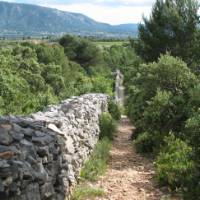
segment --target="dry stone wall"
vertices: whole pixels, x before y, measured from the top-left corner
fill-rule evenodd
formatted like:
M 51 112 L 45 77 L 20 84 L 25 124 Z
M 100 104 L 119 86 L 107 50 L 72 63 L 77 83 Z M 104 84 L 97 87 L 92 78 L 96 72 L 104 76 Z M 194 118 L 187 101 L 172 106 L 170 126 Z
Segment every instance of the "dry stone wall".
M 124 77 L 122 73 L 121 74 L 120 70 L 116 70 L 115 75 L 116 75 L 115 86 L 115 102 L 120 105 L 123 106 L 124 104 L 125 97 L 124 96 L 125 87 L 123 85 Z
M 39 112 L 26 117 L 16 117 L 12 116 L 0 118 L 0 200 L 8 200 L 63 200 L 68 199 L 70 193 L 70 189 L 77 181 L 81 167 L 92 151 L 99 137 L 99 117 L 102 112 L 107 111 L 108 96 L 101 94 L 88 94 L 78 97 L 74 97 L 64 101 L 60 105 L 50 106 L 43 112 Z

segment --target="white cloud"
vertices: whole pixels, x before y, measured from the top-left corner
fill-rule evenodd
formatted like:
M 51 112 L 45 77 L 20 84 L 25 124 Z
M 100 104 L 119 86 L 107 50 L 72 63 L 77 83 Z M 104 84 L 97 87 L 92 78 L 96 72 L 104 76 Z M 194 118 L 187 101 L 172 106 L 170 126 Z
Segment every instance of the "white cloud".
M 63 5 L 59 4 L 53 5 L 49 5 L 43 4 L 43 6 L 45 6 L 59 9 L 59 10 L 75 12 L 81 13 L 86 15 L 92 18 L 97 21 L 113 24 L 132 23 L 136 23 L 141 22 L 142 17 L 143 13 L 146 17 L 150 14 L 151 10 L 151 6 L 115 6 L 113 7 L 109 6 L 101 5 L 86 3 L 82 3 L 80 4 L 68 4 L 70 5 L 65 4 Z M 132 1 L 130 0 L 120 0 L 123 1 Z M 102 0 L 97 0 L 100 1 L 104 1 Z
M 150 6 L 156 1 L 154 0 L 114 0 L 112 1 L 122 5 L 126 5 L 139 6 Z

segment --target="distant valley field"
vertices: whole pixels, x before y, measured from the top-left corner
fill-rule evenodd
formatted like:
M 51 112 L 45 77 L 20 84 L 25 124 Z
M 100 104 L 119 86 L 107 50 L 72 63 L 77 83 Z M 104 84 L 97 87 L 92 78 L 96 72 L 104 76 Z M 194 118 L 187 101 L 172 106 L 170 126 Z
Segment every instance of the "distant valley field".
M 128 43 L 127 41 L 96 41 L 94 42 L 97 46 L 102 47 L 110 47 L 114 45 L 119 45 L 120 46 L 125 44 L 129 44 Z

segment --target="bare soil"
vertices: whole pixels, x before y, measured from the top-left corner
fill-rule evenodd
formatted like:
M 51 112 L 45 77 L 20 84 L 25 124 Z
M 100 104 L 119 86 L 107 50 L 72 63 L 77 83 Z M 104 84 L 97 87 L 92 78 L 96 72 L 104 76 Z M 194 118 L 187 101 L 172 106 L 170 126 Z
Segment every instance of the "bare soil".
M 137 153 L 134 147 L 133 143 L 130 138 L 134 128 L 126 117 L 123 117 L 118 128 L 117 134 L 112 147 L 110 154 L 110 159 L 107 171 L 105 175 L 99 179 L 96 183 L 92 183 L 93 186 L 103 188 L 106 194 L 105 197 L 100 197 L 94 199 L 97 200 L 180 200 L 181 198 L 177 196 L 177 197 L 170 194 L 167 188 L 160 188 L 156 182 L 154 178 L 155 170 L 154 172 L 153 160 L 152 158 L 148 158 Z

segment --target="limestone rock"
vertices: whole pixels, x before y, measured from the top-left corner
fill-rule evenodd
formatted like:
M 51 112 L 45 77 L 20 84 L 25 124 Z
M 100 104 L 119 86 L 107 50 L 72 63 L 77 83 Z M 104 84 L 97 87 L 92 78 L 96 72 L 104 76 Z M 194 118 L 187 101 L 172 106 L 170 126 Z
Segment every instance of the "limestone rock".
M 13 140 L 11 136 L 6 129 L 5 129 L 1 127 L 0 128 L 0 144 L 7 145 L 11 144 Z
M 39 185 L 37 183 L 33 183 L 33 184 L 28 185 L 26 191 L 25 196 L 26 194 L 26 200 L 41 200 L 40 192 L 39 189 Z
M 63 131 L 60 131 L 54 124 L 50 124 L 49 123 L 48 128 L 53 131 L 62 135 L 65 135 L 61 132 Z
M 54 188 L 51 182 L 49 182 L 45 183 L 44 185 L 42 185 L 40 189 L 41 193 L 41 198 L 43 199 L 47 199 L 53 196 L 55 192 L 54 189 Z
M 67 151 L 67 153 L 72 154 L 74 154 L 75 150 L 73 142 L 74 142 L 71 137 L 66 137 L 66 142 L 65 147 Z
M 98 139 L 99 133 L 99 117 L 101 113 L 107 109 L 108 97 L 102 94 L 87 94 L 79 97 L 73 97 L 67 100 L 63 101 L 58 105 L 50 106 L 42 112 L 35 113 L 26 117 L 19 117 L 15 116 L 9 117 L 0 117 L 0 199 L 11 200 L 61 200 L 69 198 L 70 188 L 72 185 L 76 184 L 81 167 L 92 151 Z

